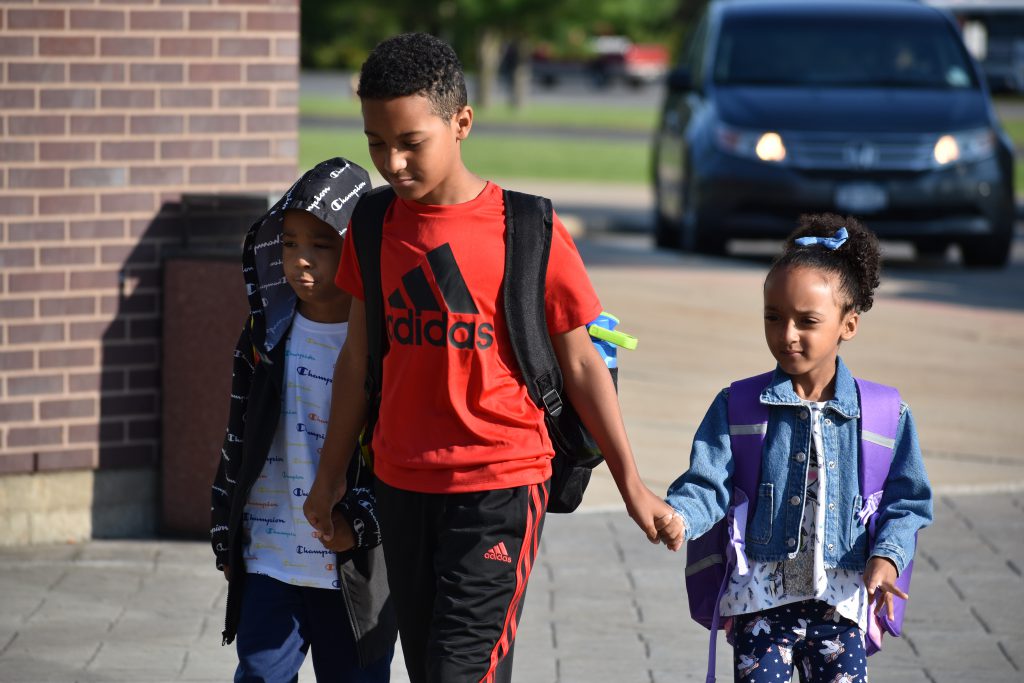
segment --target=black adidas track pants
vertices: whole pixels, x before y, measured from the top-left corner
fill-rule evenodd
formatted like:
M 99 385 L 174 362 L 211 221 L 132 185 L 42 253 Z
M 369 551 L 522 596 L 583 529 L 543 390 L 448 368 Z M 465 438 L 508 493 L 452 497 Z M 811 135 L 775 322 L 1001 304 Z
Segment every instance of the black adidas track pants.
M 423 494 L 393 488 L 378 480 L 376 494 L 391 594 L 396 610 L 403 651 L 411 683 L 511 682 L 513 644 L 525 597 L 527 582 L 537 554 L 548 497 L 548 483 L 479 492 L 452 494 Z

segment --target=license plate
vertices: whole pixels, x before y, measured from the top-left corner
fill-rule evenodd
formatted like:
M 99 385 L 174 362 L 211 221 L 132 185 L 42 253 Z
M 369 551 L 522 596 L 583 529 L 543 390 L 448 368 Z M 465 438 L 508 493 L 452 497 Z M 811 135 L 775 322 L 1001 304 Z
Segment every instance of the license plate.
M 885 189 L 875 184 L 867 183 L 851 183 L 838 186 L 835 195 L 835 205 L 838 210 L 856 213 L 871 213 L 880 211 L 886 208 L 888 204 L 888 196 Z

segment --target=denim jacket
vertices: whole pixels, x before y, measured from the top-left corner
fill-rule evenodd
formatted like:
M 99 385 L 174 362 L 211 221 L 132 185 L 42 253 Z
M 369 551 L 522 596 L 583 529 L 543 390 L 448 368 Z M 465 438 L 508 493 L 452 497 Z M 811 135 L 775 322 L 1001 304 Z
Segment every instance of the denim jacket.
M 902 402 L 893 456 L 880 505 L 873 548 L 868 548 L 866 528 L 856 517 L 863 504 L 859 481 L 859 400 L 854 378 L 840 358 L 837 363 L 835 395 L 822 410 L 823 458 L 827 473 L 822 503 L 826 506 L 823 550 L 825 567 L 863 571 L 868 555 L 889 558 L 901 573 L 914 555 L 917 532 L 932 521 L 932 493 L 924 465 L 911 412 Z M 812 431 L 808 411 L 801 403 L 787 374 L 778 367 L 759 400 L 770 407 L 757 496 L 748 515 L 745 542 L 746 557 L 755 562 L 783 561 L 796 548 L 804 506 Z M 727 408 L 728 392 L 726 388 L 715 398 L 694 438 L 689 467 L 669 488 L 666 501 L 683 516 L 688 539 L 700 537 L 725 515 L 731 502 L 733 470 Z

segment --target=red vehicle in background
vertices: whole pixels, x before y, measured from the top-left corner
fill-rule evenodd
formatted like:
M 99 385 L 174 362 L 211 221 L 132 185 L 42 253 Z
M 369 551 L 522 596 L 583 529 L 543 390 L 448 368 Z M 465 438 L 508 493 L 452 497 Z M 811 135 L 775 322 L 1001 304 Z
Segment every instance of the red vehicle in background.
M 547 87 L 553 87 L 563 80 L 575 78 L 589 78 L 597 87 L 608 87 L 620 83 L 637 88 L 661 80 L 668 72 L 670 57 L 668 49 L 658 44 L 638 44 L 623 36 L 602 36 L 593 39 L 588 46 L 593 55 L 590 59 L 560 59 L 542 46 L 531 55 L 531 67 L 534 80 Z
M 604 87 L 623 82 L 636 88 L 662 79 L 667 72 L 670 58 L 669 51 L 663 46 L 656 44 L 637 44 L 622 36 L 604 36 L 594 39 L 594 47 L 597 55 L 591 64 L 591 69 L 596 85 Z

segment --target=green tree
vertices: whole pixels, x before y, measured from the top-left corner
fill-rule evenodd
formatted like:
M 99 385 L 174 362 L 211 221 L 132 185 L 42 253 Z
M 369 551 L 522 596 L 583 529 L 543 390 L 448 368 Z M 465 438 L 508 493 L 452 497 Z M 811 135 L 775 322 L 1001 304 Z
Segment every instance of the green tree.
M 677 39 L 673 18 L 683 14 L 681 8 L 700 0 L 558 0 L 390 0 L 386 3 L 358 3 L 353 0 L 301 0 L 302 62 L 305 67 L 357 69 L 374 45 L 386 36 L 405 31 L 426 31 L 442 37 L 455 47 L 467 68 L 476 71 L 479 81 L 477 104 L 483 108 L 491 103 L 498 78 L 498 71 L 505 49 L 519 57 L 514 66 L 513 102 L 520 106 L 525 100 L 529 82 L 529 56 L 539 40 L 579 51 L 582 37 L 603 34 L 622 34 L 638 41 L 657 42 L 673 46 Z

